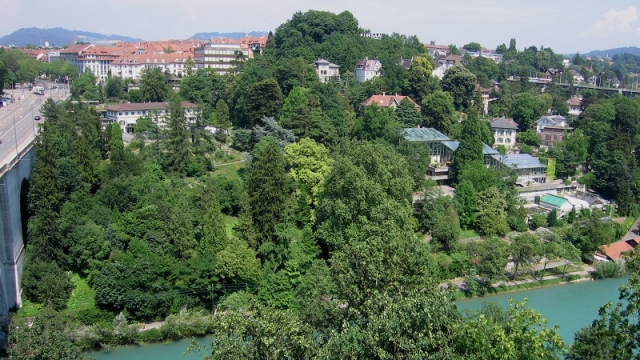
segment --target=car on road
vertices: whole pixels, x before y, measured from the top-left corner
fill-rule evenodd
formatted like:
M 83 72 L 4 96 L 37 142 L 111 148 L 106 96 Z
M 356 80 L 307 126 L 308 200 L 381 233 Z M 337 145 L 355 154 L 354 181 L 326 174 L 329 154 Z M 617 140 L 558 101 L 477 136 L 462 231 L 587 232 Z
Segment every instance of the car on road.
M 34 117 L 34 120 L 38 121 L 41 120 L 41 116 L 37 115 Z

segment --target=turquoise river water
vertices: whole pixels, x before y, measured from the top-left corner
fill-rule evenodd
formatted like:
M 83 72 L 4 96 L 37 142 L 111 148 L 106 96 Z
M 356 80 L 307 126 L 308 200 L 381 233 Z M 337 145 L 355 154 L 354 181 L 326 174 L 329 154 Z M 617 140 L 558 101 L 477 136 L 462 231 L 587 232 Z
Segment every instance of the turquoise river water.
M 540 312 L 549 321 L 547 326 L 560 325 L 559 333 L 566 343 L 572 343 L 574 333 L 581 328 L 589 326 L 598 315 L 598 308 L 609 301 L 617 301 L 619 293 L 618 287 L 626 282 L 625 278 L 594 281 L 583 281 L 574 283 L 508 293 L 504 294 L 458 301 L 458 308 L 462 310 L 468 309 L 475 310 L 479 309 L 484 301 L 493 301 L 506 308 L 509 299 L 520 301 L 525 298 L 529 299 L 528 306 Z M 186 339 L 177 342 L 158 344 L 149 344 L 116 348 L 109 352 L 94 352 L 89 354 L 99 360 L 173 360 L 177 359 L 194 360 L 201 358 L 196 354 L 183 355 L 191 341 Z M 210 344 L 211 337 L 203 337 L 197 341 L 202 344 Z

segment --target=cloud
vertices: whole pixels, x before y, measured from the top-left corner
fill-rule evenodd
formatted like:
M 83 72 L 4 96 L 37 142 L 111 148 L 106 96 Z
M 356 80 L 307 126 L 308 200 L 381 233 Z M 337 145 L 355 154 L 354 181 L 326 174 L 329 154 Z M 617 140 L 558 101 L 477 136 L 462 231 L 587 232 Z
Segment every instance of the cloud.
M 636 25 L 640 17 L 635 6 L 630 6 L 629 8 L 621 10 L 610 9 L 603 14 L 603 18 L 598 20 L 589 28 L 585 30 L 581 35 L 585 37 L 591 37 L 606 38 L 614 35 L 636 33 L 640 34 L 640 26 Z

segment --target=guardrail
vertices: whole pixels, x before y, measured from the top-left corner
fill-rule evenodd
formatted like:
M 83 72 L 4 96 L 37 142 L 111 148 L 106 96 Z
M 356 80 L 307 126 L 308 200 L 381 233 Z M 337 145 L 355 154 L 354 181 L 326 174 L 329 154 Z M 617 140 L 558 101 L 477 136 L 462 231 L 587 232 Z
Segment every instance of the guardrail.
M 20 151 L 11 159 L 6 163 L 1 166 L 0 167 L 0 177 L 4 176 L 4 174 L 15 166 L 24 156 L 27 153 L 33 148 L 34 144 L 35 138 L 34 138 Z

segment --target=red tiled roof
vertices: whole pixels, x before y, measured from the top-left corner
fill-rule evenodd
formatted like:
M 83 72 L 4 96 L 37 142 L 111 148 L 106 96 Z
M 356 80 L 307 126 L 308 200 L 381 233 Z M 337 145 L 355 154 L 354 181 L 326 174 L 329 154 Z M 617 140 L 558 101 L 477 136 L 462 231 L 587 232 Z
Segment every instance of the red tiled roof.
M 637 239 L 632 239 L 624 241 L 620 241 L 607 245 L 602 246 L 601 250 L 607 257 L 613 261 L 615 261 L 619 259 L 622 253 L 626 252 L 630 252 L 634 251 L 634 250 L 637 245 L 639 240 Z
M 374 103 L 375 103 L 382 107 L 388 107 L 395 103 L 396 107 L 400 102 L 406 98 L 410 100 L 414 104 L 419 111 L 421 107 L 413 101 L 409 96 L 395 95 L 388 95 L 385 94 L 381 95 L 373 95 L 369 98 L 360 104 L 360 105 L 365 107 Z
M 194 59 L 194 56 L 190 53 L 185 53 L 179 54 L 175 53 L 169 54 L 154 54 L 131 54 L 123 55 L 113 60 L 112 63 L 113 65 L 124 64 L 135 64 L 158 63 L 163 63 L 162 59 L 165 63 L 184 63 L 189 58 Z
M 113 111 L 117 112 L 126 111 L 132 111 L 151 110 L 155 109 L 160 110 L 165 110 L 169 103 L 163 102 L 151 102 L 149 103 L 127 103 L 115 105 L 108 107 L 106 111 Z M 189 102 L 183 101 L 181 104 L 183 108 L 196 108 L 197 105 Z
M 91 44 L 73 44 L 60 51 L 61 54 L 69 53 L 73 53 L 77 54 L 89 48 L 95 46 Z
M 582 99 L 578 96 L 572 96 L 568 101 L 567 99 L 567 104 L 570 106 L 580 106 L 581 104 Z

